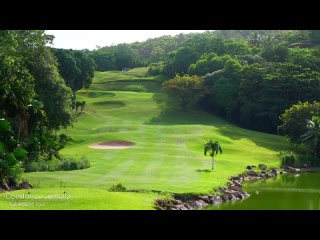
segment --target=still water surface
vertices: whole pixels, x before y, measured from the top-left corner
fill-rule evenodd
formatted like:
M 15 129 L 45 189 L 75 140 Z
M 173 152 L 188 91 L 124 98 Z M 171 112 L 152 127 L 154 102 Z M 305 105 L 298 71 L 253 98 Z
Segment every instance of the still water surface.
M 263 181 L 259 181 L 252 183 L 246 183 L 242 188 L 251 195 L 248 199 L 234 201 L 234 202 L 223 203 L 218 206 L 211 205 L 203 209 L 206 210 L 288 210 L 320 210 L 320 172 L 315 173 L 288 174 L 278 175 L 276 179 L 270 179 Z

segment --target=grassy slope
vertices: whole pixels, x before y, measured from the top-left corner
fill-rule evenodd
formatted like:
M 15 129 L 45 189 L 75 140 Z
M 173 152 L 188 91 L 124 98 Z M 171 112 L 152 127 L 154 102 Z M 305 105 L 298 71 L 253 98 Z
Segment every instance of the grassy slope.
M 93 84 L 89 92 L 84 91 L 79 94 L 87 103 L 84 114 L 80 117 L 74 128 L 67 130 L 75 142 L 70 144 L 61 152 L 66 156 L 80 157 L 85 156 L 90 160 L 92 167 L 85 170 L 63 172 L 41 173 L 29 173 L 24 176 L 39 188 L 73 188 L 106 189 L 112 185 L 120 182 L 129 189 L 145 189 L 184 193 L 205 193 L 216 187 L 225 184 L 228 178 L 232 175 L 242 172 L 246 165 L 264 163 L 270 166 L 280 166 L 276 155 L 280 150 L 285 149 L 287 145 L 284 138 L 278 136 L 242 129 L 210 114 L 202 112 L 174 113 L 160 116 L 160 109 L 154 98 L 159 93 L 161 78 L 150 78 L 146 81 L 142 81 L 146 68 L 140 68 L 124 73 L 112 71 L 112 72 L 97 73 Z M 211 158 L 203 156 L 203 143 L 210 138 L 219 141 L 224 149 L 224 153 L 217 156 L 217 166 L 215 171 L 211 172 Z M 105 141 L 108 140 L 128 140 L 137 143 L 133 148 L 118 150 L 100 150 L 87 148 L 91 144 Z M 84 196 L 90 190 L 84 189 Z
M 4 194 L 0 194 L 0 209 L 5 210 L 65 210 L 63 209 L 77 210 L 150 210 L 154 209 L 153 201 L 158 195 L 153 193 L 132 193 L 112 192 L 108 192 L 104 190 L 96 189 L 72 188 L 60 189 L 48 188 L 44 189 L 22 190 Z M 14 199 L 21 197 L 24 193 L 25 195 L 24 200 Z M 55 197 L 57 194 L 60 198 Z M 32 199 L 27 197 L 32 196 Z

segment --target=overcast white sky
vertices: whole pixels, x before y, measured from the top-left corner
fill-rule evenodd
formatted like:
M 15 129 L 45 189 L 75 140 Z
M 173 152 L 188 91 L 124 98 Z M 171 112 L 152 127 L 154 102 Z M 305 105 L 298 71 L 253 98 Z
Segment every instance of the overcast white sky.
M 203 32 L 207 30 L 47 30 L 46 33 L 50 34 L 55 36 L 53 47 L 57 48 L 76 49 L 87 49 L 91 50 L 96 49 L 97 45 L 101 47 L 119 44 L 120 43 L 129 43 L 137 41 L 143 41 L 149 38 L 153 38 L 158 37 L 165 35 L 175 35 L 181 33 L 199 32 Z

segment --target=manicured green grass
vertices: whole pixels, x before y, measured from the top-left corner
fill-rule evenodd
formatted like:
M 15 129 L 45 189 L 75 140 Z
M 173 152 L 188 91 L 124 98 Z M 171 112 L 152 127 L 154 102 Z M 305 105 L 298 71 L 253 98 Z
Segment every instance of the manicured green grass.
M 156 76 L 147 76 L 147 72 L 148 68 L 146 67 L 139 68 L 132 69 L 127 72 L 114 71 L 102 72 L 96 72 L 94 82 L 95 84 L 91 86 L 91 90 L 116 91 L 123 91 L 146 92 L 159 92 L 161 83 L 165 80 L 165 77 L 160 75 Z
M 121 81 L 127 81 L 125 82 L 132 81 L 136 81 L 140 80 L 147 81 L 164 80 L 165 77 L 160 75 L 156 76 L 147 76 L 147 73 L 148 67 L 142 67 L 138 68 L 132 69 L 127 72 L 115 71 L 99 72 L 95 72 L 95 76 L 94 80 L 95 84 L 110 82 Z
M 48 188 L 44 189 L 21 190 L 8 193 L 0 193 L 0 209 L 5 210 L 65 210 L 63 209 L 77 210 L 150 210 L 154 209 L 154 198 L 158 198 L 158 194 L 152 193 L 137 193 L 109 192 L 105 190 L 97 189 L 75 188 Z
M 112 80 L 130 80 L 130 75 L 144 80 L 143 73 L 144 69 L 130 70 L 135 74 L 116 72 L 97 73 L 92 86 L 89 91 L 80 91 L 79 96 L 87 102 L 85 110 L 73 127 L 66 132 L 74 139 L 61 153 L 68 157 L 87 157 L 92 165 L 89 169 L 73 171 L 27 173 L 23 176 L 34 185 L 46 191 L 47 188 L 83 188 L 78 193 L 83 192 L 84 197 L 89 190 L 100 189 L 105 189 L 120 182 L 128 189 L 142 189 L 181 193 L 206 193 L 219 186 L 226 184 L 228 178 L 245 170 L 246 165 L 263 163 L 269 166 L 279 167 L 278 152 L 289 147 L 284 137 L 242 129 L 208 113 L 196 111 L 192 111 L 184 113 L 176 112 L 163 115 L 158 104 L 155 100 L 155 96 L 159 96 L 160 83 L 155 91 L 150 91 L 144 86 L 148 81 L 140 81 L 145 88 L 143 92 L 123 90 L 111 91 L 106 83 Z M 203 156 L 203 144 L 210 138 L 221 143 L 224 153 L 216 157 L 216 169 L 211 172 L 211 158 Z M 91 149 L 87 146 L 95 143 L 104 142 L 109 140 L 128 140 L 137 144 L 129 149 L 114 150 Z M 136 206 L 132 201 L 132 209 Z M 129 79 L 123 79 L 125 75 Z

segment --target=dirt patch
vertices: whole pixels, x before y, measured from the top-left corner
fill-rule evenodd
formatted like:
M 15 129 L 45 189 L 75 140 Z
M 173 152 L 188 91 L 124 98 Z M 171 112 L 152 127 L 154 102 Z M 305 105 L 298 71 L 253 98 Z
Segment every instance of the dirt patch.
M 135 145 L 135 143 L 127 141 L 122 141 L 116 140 L 118 141 L 109 141 L 101 143 L 91 145 L 90 148 L 99 149 L 123 149 L 131 147 Z

